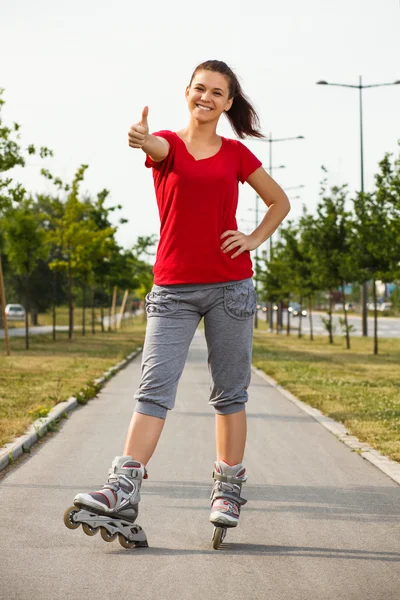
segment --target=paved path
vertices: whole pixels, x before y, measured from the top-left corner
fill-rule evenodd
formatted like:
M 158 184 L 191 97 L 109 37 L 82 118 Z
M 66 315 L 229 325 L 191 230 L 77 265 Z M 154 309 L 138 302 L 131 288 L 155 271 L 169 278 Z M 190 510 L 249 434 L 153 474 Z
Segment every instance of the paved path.
M 138 358 L 109 382 L 98 399 L 75 411 L 63 427 L 0 482 L 0 598 L 10 600 L 49 600 L 119 598 L 150 600 L 260 599 L 277 600 L 398 600 L 400 585 L 400 487 L 338 440 L 258 376 L 253 375 L 249 408 L 249 439 L 245 462 L 250 478 L 243 491 L 248 500 L 239 529 L 228 533 L 227 545 L 219 552 L 211 549 L 212 526 L 208 522 L 208 500 L 214 456 L 213 410 L 207 405 L 208 379 L 204 338 L 200 331 L 195 337 L 179 390 L 176 410 L 171 413 L 144 486 L 139 523 L 145 528 L 151 546 L 147 549 L 124 550 L 117 541 L 107 545 L 99 535 L 89 539 L 81 529 L 70 531 L 64 526 L 62 516 L 76 492 L 94 489 L 104 483 L 112 458 L 120 453 L 133 406 L 132 394 L 139 381 L 140 366 Z

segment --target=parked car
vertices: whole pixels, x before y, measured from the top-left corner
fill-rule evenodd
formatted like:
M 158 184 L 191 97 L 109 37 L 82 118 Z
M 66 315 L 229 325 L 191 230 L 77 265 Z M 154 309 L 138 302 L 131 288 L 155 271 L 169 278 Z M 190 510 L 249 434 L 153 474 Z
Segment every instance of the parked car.
M 297 303 L 291 302 L 289 305 L 288 309 L 288 313 L 289 311 L 293 317 L 298 316 L 299 316 L 300 312 L 300 305 Z M 306 312 L 308 311 L 303 308 L 301 312 L 302 317 L 306 317 L 308 313 Z
M 377 304 L 377 310 L 381 312 L 383 312 L 392 308 L 392 303 L 390 302 L 382 302 Z M 368 310 L 373 311 L 374 309 L 374 303 L 368 303 L 367 306 Z
M 20 304 L 7 304 L 5 310 L 6 317 L 8 321 L 24 321 L 25 319 L 25 311 L 24 307 Z

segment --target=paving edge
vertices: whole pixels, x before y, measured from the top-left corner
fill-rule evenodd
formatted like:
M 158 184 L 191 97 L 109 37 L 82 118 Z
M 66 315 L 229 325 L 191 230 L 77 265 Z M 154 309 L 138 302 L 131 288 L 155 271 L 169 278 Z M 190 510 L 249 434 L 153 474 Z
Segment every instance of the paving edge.
M 252 365 L 252 371 L 265 380 L 268 384 L 276 389 L 286 398 L 292 402 L 302 410 L 317 421 L 346 445 L 376 467 L 398 484 L 400 484 L 400 464 L 390 459 L 367 444 L 362 442 L 348 431 L 342 423 L 336 421 L 325 415 L 319 410 L 312 407 L 299 399 L 280 385 L 271 377 L 256 367 Z
M 56 422 L 61 418 L 78 407 L 78 401 L 73 395 L 70 398 L 55 405 L 51 410 L 46 417 L 40 418 L 30 425 L 25 434 L 16 438 L 11 442 L 0 448 L 0 471 L 7 467 L 11 463 L 25 453 L 41 438 L 47 433 L 49 425 Z M 94 384 L 102 387 L 107 381 L 141 353 L 143 347 L 139 347 L 124 359 L 103 373 L 103 375 L 93 381 Z

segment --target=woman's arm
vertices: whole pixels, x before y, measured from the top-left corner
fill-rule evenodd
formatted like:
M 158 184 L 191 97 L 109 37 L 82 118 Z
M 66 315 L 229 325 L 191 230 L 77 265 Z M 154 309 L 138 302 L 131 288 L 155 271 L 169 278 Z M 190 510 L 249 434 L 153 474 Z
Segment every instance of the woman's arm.
M 131 126 L 128 132 L 128 142 L 130 147 L 137 149 L 142 149 L 155 162 L 159 162 L 165 158 L 169 152 L 170 146 L 167 140 L 163 138 L 149 134 L 148 115 L 149 110 L 147 106 L 143 108 L 141 120 L 135 124 Z
M 268 207 L 268 211 L 258 226 L 250 235 L 246 235 L 238 231 L 228 230 L 221 235 L 221 239 L 226 238 L 221 246 L 222 251 L 226 253 L 238 248 L 231 258 L 239 256 L 242 252 L 254 250 L 257 248 L 271 236 L 290 211 L 290 203 L 288 197 L 282 189 L 266 172 L 261 166 L 247 178 L 247 183 L 255 190 L 258 195 Z
M 148 134 L 145 142 L 141 149 L 155 162 L 158 162 L 166 158 L 169 152 L 170 146 L 168 141 L 164 138 Z

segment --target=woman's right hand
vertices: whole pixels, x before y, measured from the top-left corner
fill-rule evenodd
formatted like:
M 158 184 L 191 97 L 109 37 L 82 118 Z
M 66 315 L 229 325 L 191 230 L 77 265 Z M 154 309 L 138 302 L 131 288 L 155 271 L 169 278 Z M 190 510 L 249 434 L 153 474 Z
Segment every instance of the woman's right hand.
M 128 132 L 128 142 L 130 147 L 135 148 L 141 149 L 144 145 L 146 141 L 149 134 L 149 130 L 147 118 L 148 116 L 149 109 L 146 105 L 142 112 L 142 117 L 140 121 L 135 124 L 131 126 Z

